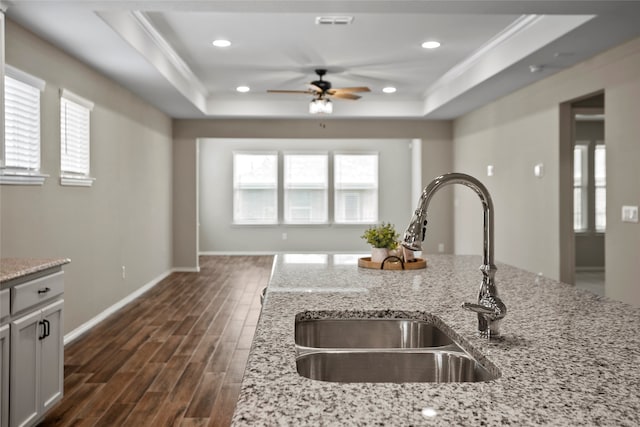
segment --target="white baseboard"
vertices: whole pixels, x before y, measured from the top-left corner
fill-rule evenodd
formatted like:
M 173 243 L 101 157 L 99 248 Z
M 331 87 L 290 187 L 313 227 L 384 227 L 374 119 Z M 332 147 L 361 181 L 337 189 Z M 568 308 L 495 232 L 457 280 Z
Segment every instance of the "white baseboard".
M 71 343 L 94 327 L 109 316 L 125 306 L 141 295 L 151 289 L 172 273 L 176 271 L 183 271 L 176 269 L 171 269 L 146 284 L 121 300 L 109 307 L 94 317 L 70 332 L 64 336 L 64 345 Z
M 218 255 L 227 256 L 235 256 L 239 255 L 244 256 L 267 255 L 274 255 L 278 253 L 277 251 L 201 251 L 198 255 L 205 256 L 214 256 Z
M 200 268 L 199 266 L 197 267 L 181 267 L 173 268 L 172 272 L 193 272 L 198 273 L 200 272 Z

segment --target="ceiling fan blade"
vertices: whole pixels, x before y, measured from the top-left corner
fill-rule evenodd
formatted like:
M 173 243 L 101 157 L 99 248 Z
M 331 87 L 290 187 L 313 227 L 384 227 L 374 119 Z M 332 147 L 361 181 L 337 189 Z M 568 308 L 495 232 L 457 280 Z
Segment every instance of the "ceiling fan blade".
M 328 95 L 331 96 L 329 97 L 343 99 L 356 100 L 362 98 L 358 95 L 357 95 L 349 93 L 337 92 Z
M 307 94 L 305 95 L 313 94 L 313 92 L 309 90 L 305 91 L 299 90 L 267 90 L 268 93 L 279 93 L 298 94 Z
M 309 88 L 310 93 L 312 91 L 320 93 L 324 92 L 323 91 L 321 88 L 313 84 L 309 83 L 308 85 L 310 89 Z
M 338 92 L 345 92 L 349 93 L 354 92 L 370 92 L 371 90 L 367 87 L 345 87 L 343 88 L 337 88 L 331 89 L 331 91 Z

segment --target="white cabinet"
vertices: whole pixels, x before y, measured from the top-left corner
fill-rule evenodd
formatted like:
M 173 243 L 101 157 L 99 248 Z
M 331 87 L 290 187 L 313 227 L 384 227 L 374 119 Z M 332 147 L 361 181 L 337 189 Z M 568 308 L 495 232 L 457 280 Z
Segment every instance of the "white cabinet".
M 64 301 L 60 300 L 41 309 L 19 318 L 11 322 L 11 406 L 10 411 L 11 427 L 27 426 L 36 420 L 61 398 L 63 393 L 63 348 L 62 315 Z
M 3 325 L 0 324 L 0 400 L 0 427 L 8 427 L 9 403 L 9 328 L 9 324 Z
M 11 286 L 11 315 L 9 321 L 10 330 L 8 347 L 9 359 L 8 416 L 8 427 L 30 427 L 40 421 L 46 412 L 50 408 L 62 398 L 63 388 L 64 351 L 63 342 L 63 294 L 64 290 L 63 273 L 61 271 Z

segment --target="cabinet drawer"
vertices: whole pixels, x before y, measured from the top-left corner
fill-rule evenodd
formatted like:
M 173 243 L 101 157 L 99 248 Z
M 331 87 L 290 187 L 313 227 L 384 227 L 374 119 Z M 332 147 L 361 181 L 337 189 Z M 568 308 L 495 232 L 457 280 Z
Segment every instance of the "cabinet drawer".
M 0 319 L 2 319 L 8 316 L 9 315 L 10 303 L 10 293 L 9 289 L 5 289 L 5 290 L 0 291 Z
M 63 276 L 65 272 L 61 271 L 56 273 L 33 280 L 20 285 L 15 286 L 11 289 L 12 293 L 11 298 L 11 311 L 12 315 L 63 294 L 64 290 L 64 281 Z

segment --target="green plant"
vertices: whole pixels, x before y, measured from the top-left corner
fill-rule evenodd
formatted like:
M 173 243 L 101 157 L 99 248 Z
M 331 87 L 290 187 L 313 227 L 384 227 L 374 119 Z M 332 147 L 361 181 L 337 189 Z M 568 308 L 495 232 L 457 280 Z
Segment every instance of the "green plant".
M 367 241 L 367 243 L 376 248 L 385 248 L 393 250 L 397 247 L 398 243 L 399 234 L 397 233 L 393 224 L 382 222 L 382 224 L 376 226 L 372 226 L 367 229 L 361 237 Z

